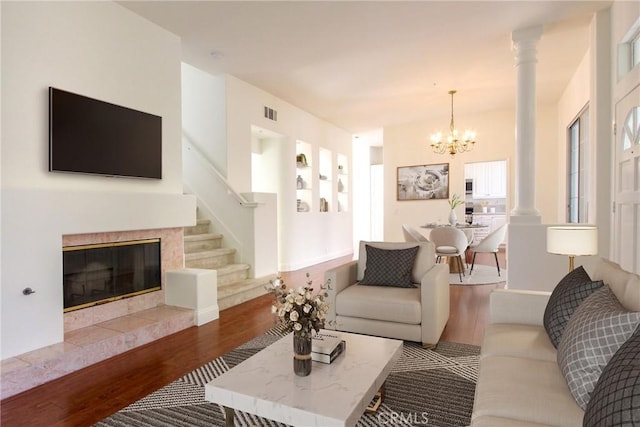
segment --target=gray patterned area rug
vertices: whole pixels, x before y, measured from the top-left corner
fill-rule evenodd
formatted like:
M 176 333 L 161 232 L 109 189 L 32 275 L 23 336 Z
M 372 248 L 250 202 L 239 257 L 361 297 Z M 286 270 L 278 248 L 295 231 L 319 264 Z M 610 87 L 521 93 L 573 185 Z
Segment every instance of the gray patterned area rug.
M 405 341 L 402 355 L 386 381 L 386 394 L 382 404 L 376 413 L 365 413 L 358 422 L 357 427 L 380 426 L 466 426 L 470 424 L 478 367 L 479 347 L 471 345 L 441 342 L 435 350 L 425 350 L 418 344 Z M 99 427 L 160 427 L 225 426 L 222 406 L 204 401 L 204 385 L 283 336 L 281 332 L 275 328 L 214 360 L 96 424 Z M 285 426 L 279 423 L 236 410 L 235 426 Z

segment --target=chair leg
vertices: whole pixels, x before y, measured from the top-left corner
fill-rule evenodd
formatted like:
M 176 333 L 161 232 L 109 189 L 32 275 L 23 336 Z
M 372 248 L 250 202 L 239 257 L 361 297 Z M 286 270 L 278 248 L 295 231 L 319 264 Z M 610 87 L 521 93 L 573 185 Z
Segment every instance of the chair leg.
M 470 270 L 470 274 L 472 273 L 475 263 L 476 254 L 478 253 L 474 252 L 473 255 L 472 261 L 472 265 Z
M 462 277 L 464 269 L 464 268 L 462 264 L 462 260 L 460 255 L 459 254 L 456 258 L 456 261 L 458 265 L 459 275 L 460 281 L 462 284 Z
M 500 276 L 500 270 L 497 254 L 497 252 L 494 252 L 494 255 L 496 263 L 498 274 L 499 278 Z

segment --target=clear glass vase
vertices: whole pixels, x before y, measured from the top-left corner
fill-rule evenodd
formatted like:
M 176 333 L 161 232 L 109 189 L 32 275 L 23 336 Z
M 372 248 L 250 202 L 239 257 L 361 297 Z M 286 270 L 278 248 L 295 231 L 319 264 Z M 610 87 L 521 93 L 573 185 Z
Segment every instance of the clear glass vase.
M 311 333 L 307 333 L 303 335 L 294 332 L 293 341 L 293 346 L 294 354 L 293 361 L 294 373 L 299 376 L 306 376 L 311 373 L 312 363 L 311 353 L 312 343 Z

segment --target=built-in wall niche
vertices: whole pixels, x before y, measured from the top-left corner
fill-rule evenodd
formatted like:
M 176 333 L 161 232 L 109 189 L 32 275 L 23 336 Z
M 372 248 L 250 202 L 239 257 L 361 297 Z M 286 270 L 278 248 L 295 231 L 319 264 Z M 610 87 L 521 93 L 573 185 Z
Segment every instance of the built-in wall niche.
M 144 240 L 106 243 L 63 247 L 63 278 L 64 312 L 72 311 L 96 305 L 161 289 L 161 270 L 160 239 L 148 239 Z
M 346 156 L 341 154 L 337 154 L 337 212 L 349 212 L 349 181 L 348 160 Z
M 319 207 L 320 212 L 328 212 L 333 209 L 332 205 L 333 197 L 332 199 L 333 189 L 332 187 L 333 171 L 332 151 L 324 148 L 319 148 L 319 198 L 320 196 Z
M 313 193 L 312 189 L 313 177 L 313 162 L 311 144 L 301 141 L 296 141 L 296 194 L 297 212 L 310 212 L 313 205 Z

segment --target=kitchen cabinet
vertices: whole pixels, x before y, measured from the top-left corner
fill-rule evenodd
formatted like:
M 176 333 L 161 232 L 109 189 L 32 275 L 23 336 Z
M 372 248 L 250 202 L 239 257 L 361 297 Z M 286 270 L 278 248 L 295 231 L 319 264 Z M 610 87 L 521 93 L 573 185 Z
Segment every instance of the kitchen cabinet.
M 465 179 L 473 179 L 473 199 L 485 199 L 506 198 L 507 176 L 506 165 L 506 161 L 493 161 L 489 162 L 470 163 L 465 164 Z
M 482 228 L 474 229 L 474 242 L 478 242 L 489 234 L 497 229 L 506 223 L 506 214 L 474 214 L 474 224 L 486 226 L 486 228 Z M 506 244 L 506 236 L 505 239 L 501 244 Z

